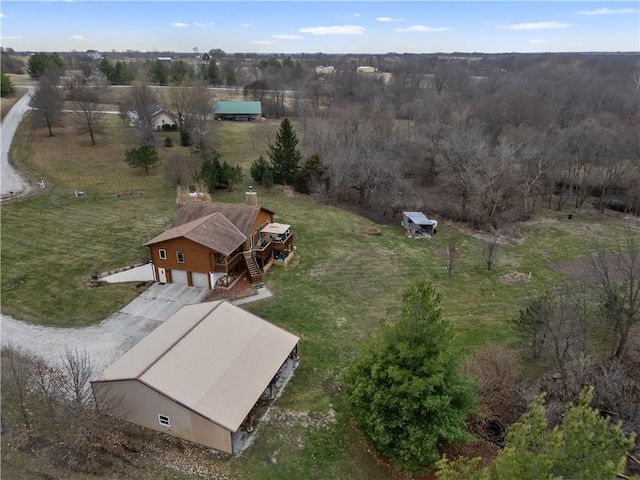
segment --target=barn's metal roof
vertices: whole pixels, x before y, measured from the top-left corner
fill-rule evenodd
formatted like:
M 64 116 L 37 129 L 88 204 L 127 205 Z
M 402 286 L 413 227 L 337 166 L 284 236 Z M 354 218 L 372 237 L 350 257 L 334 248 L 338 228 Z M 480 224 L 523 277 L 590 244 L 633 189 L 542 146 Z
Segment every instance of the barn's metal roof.
M 299 340 L 297 336 L 242 309 L 223 301 L 216 301 L 185 306 L 158 327 L 99 375 L 93 382 L 102 382 L 136 379 L 175 401 L 233 432 L 237 430 Z
M 428 219 L 422 212 L 403 212 L 404 217 L 405 216 L 415 224 L 420 225 L 430 225 L 437 224 L 437 222 L 433 220 Z
M 214 114 L 219 115 L 262 115 L 261 102 L 259 101 L 249 101 L 245 102 L 241 101 L 217 101 L 214 107 Z

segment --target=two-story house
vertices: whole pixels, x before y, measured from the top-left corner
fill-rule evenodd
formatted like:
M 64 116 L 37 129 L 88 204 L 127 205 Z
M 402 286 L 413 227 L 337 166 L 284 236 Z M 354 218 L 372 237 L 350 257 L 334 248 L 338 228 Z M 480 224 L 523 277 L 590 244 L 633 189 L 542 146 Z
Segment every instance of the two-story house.
M 274 212 L 258 205 L 255 192 L 250 190 L 246 195 L 246 204 L 233 204 L 193 201 L 185 203 L 171 227 L 145 244 L 149 248 L 155 280 L 161 283 L 175 283 L 212 288 L 229 288 L 248 271 L 252 284 L 261 284 L 264 270 L 272 264 L 285 265 L 293 254 L 293 235 L 288 225 L 273 222 Z

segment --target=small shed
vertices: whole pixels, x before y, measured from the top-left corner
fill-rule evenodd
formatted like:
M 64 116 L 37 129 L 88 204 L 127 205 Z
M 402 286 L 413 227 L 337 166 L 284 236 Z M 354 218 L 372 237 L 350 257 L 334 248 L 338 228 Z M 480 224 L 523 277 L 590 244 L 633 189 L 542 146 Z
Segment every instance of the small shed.
M 214 107 L 214 116 L 216 120 L 224 120 L 247 121 L 258 119 L 262 116 L 261 101 L 217 101 Z
M 224 301 L 215 301 L 185 306 L 158 327 L 95 378 L 91 383 L 97 406 L 101 412 L 121 418 L 129 422 L 228 453 L 234 453 L 234 433 L 238 432 L 262 395 L 269 391 L 280 371 L 297 358 L 298 337 L 255 315 Z
M 415 238 L 429 238 L 437 232 L 438 221 L 429 219 L 421 212 L 403 212 L 403 217 L 402 224 L 408 236 Z

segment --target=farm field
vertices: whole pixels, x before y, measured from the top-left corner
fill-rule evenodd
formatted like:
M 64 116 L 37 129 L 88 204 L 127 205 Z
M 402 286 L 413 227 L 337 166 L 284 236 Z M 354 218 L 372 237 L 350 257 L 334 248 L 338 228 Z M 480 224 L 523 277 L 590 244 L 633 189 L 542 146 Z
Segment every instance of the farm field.
M 442 295 L 443 316 L 451 320 L 467 352 L 516 341 L 510 323 L 527 298 L 563 275 L 551 263 L 586 256 L 596 239 L 621 235 L 625 226 L 619 215 L 577 214 L 570 221 L 565 214 L 553 214 L 521 226 L 506 238 L 491 272 L 487 272 L 480 252 L 481 240 L 460 226 L 440 222 L 437 236 L 429 240 L 407 239 L 398 222 L 378 226 L 382 235 L 364 235 L 361 230 L 373 222 L 339 208 L 315 204 L 309 196 L 288 194 L 274 187 L 269 194 L 258 186 L 259 203 L 276 212 L 276 221 L 293 225 L 297 249 L 295 258 L 285 269 L 271 268 L 264 279 L 274 298 L 247 306 L 250 311 L 301 336 L 301 365 L 274 411 L 275 419 L 260 431 L 253 446 L 237 459 L 212 461 L 221 478 L 262 478 L 382 479 L 400 477 L 372 454 L 344 415 L 339 396 L 340 374 L 361 343 L 382 324 L 396 321 L 403 290 L 418 278 L 432 281 Z M 2 313 L 43 325 L 63 327 L 80 327 L 95 324 L 140 294 L 136 286 L 126 284 L 89 288 L 84 285 L 93 272 L 102 272 L 148 260 L 143 243 L 165 229 L 176 215 L 175 190 L 164 180 L 161 167 L 148 175 L 129 168 L 124 162 L 124 152 L 135 144 L 126 125 L 115 115 L 109 117 L 106 132 L 97 137 L 98 146 L 91 146 L 87 136 L 79 136 L 68 126 L 56 129 L 56 136 L 49 139 L 43 129 L 33 128 L 27 117 L 14 140 L 13 163 L 34 181 L 44 180 L 48 188 L 2 206 Z M 266 155 L 267 144 L 280 123 L 276 120 L 255 123 L 215 122 L 212 140 L 226 162 L 244 167 L 245 181 L 231 192 L 215 192 L 214 201 L 240 203 L 249 184 L 249 165 L 260 155 Z M 130 467 L 111 478 L 200 478 L 180 470 L 158 471 L 157 466 L 143 471 Z M 460 250 L 449 280 L 446 250 L 453 236 Z M 8 467 L 22 478 L 43 478 L 21 474 L 19 455 L 6 464 L 3 452 L 3 468 Z M 184 149 L 158 147 L 162 159 Z M 520 281 L 504 281 L 518 273 Z M 166 134 L 157 137 L 159 146 Z

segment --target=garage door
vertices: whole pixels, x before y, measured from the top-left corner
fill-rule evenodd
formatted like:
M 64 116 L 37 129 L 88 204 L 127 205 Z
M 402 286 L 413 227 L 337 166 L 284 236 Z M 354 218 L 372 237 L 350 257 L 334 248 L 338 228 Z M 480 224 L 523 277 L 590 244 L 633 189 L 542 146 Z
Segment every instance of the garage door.
M 171 277 L 172 283 L 188 285 L 188 278 L 187 273 L 186 271 L 178 270 L 171 270 Z
M 209 288 L 208 278 L 209 274 L 205 273 L 192 272 L 192 281 L 194 286 Z

